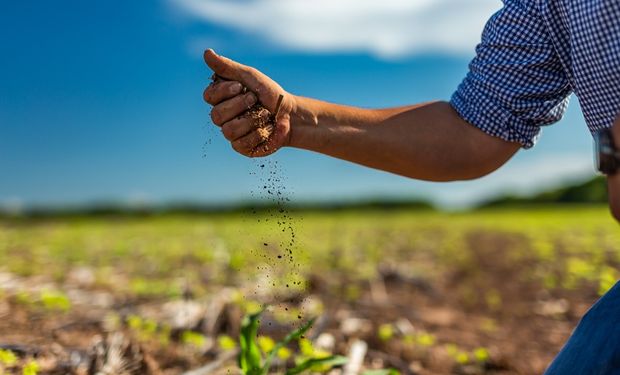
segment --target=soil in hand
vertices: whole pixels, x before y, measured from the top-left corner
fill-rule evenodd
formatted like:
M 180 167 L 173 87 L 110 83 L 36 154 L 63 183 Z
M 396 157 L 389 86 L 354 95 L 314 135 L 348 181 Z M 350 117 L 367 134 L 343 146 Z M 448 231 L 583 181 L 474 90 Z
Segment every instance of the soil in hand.
M 277 117 L 283 97 L 284 96 L 280 95 L 276 106 L 275 112 L 271 113 L 259 100 L 243 114 L 240 116 L 251 119 L 254 126 L 260 136 L 261 142 L 255 149 L 265 151 L 269 151 L 268 141 L 274 132 Z M 212 78 L 213 83 L 224 81 L 226 79 L 214 74 Z M 243 87 L 243 93 L 247 92 L 247 88 Z

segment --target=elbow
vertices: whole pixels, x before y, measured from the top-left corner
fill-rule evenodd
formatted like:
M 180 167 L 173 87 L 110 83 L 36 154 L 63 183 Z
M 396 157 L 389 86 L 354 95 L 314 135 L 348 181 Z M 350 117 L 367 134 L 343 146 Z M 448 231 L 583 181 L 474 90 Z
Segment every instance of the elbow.
M 493 159 L 489 162 L 483 163 L 478 162 L 473 164 L 471 163 L 464 163 L 460 165 L 456 164 L 445 168 L 444 170 L 440 170 L 439 173 L 435 173 L 434 178 L 428 179 L 434 182 L 454 182 L 475 180 L 486 176 L 494 172 L 504 165 L 506 161 L 503 157 L 498 159 Z
M 491 165 L 483 166 L 479 164 L 472 165 L 470 164 L 452 165 L 436 166 L 430 169 L 426 168 L 403 168 L 403 172 L 397 171 L 396 173 L 403 176 L 414 179 L 432 182 L 455 182 L 475 180 L 486 176 L 492 173 L 501 167 L 504 163 L 499 163 Z
M 449 161 L 445 160 L 441 163 L 436 163 L 444 166 L 442 173 L 436 173 L 440 177 L 436 180 L 445 182 L 458 181 L 466 181 L 478 179 L 486 176 L 494 172 L 499 169 L 509 161 L 517 152 L 522 145 L 501 140 L 482 133 L 481 138 L 478 138 L 471 142 L 468 152 L 464 155 L 450 155 Z

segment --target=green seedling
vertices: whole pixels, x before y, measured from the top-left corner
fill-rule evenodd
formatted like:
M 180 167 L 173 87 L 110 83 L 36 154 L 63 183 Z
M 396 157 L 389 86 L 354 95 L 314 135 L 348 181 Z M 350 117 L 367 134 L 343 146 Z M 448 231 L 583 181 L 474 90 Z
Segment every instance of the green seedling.
M 448 354 L 452 357 L 454 361 L 461 365 L 465 365 L 465 364 L 469 363 L 469 354 L 459 348 L 454 344 L 449 344 L 447 345 L 446 346 L 446 350 Z
M 436 337 L 433 335 L 429 333 L 421 333 L 416 336 L 416 343 L 420 345 L 420 346 L 427 347 L 433 346 L 436 342 Z
M 312 319 L 304 325 L 288 334 L 284 339 L 278 342 L 263 356 L 257 335 L 258 329 L 260 324 L 259 320 L 264 310 L 248 315 L 243 319 L 240 334 L 240 352 L 238 360 L 240 369 L 244 375 L 267 375 L 272 363 L 276 356 L 281 357 L 291 355 L 282 350 L 290 343 L 295 340 L 300 340 L 313 324 L 316 319 Z M 318 367 L 329 369 L 335 366 L 343 365 L 347 362 L 347 358 L 342 356 L 330 355 L 325 357 L 314 357 L 305 359 L 292 368 L 286 369 L 285 375 L 294 375 L 299 374 L 307 370 L 314 369 Z M 270 346 L 268 340 L 262 339 L 262 346 L 267 349 Z
M 40 367 L 38 363 L 34 360 L 30 360 L 23 368 L 22 373 L 24 375 L 36 375 L 39 373 Z
M 57 291 L 45 290 L 40 293 L 40 300 L 43 306 L 46 310 L 57 311 L 61 311 L 65 312 L 71 309 L 71 303 L 68 297 L 64 294 Z
M 233 338 L 227 335 L 220 335 L 218 338 L 218 344 L 221 350 L 226 351 L 230 351 L 235 349 L 237 345 Z
M 473 356 L 479 364 L 480 363 L 484 363 L 488 361 L 490 357 L 487 349 L 483 347 L 478 347 L 480 348 L 476 348 L 473 352 Z
M 394 369 L 379 369 L 377 370 L 369 370 L 362 373 L 362 375 L 400 375 L 400 372 Z
M 267 336 L 259 336 L 257 341 L 258 345 L 262 352 L 266 354 L 272 351 L 276 344 L 274 340 L 271 337 Z
M 205 336 L 199 333 L 191 331 L 184 331 L 181 336 L 181 340 L 184 344 L 200 349 L 204 348 L 206 344 L 207 340 Z
M 35 304 L 36 302 L 31 296 L 30 294 L 24 291 L 19 291 L 15 296 L 15 301 L 20 304 L 26 306 L 31 306 Z
M 383 341 L 387 341 L 394 337 L 394 329 L 391 324 L 383 324 L 379 326 L 377 334 L 380 340 Z
M 17 362 L 17 358 L 15 354 L 12 351 L 8 350 L 4 350 L 0 349 L 0 365 L 8 367 L 14 366 Z
M 151 319 L 143 318 L 137 315 L 130 315 L 125 319 L 128 327 L 138 340 L 145 341 L 156 339 L 163 345 L 167 345 L 169 343 L 170 335 L 170 327 L 166 325 L 160 325 L 155 321 Z

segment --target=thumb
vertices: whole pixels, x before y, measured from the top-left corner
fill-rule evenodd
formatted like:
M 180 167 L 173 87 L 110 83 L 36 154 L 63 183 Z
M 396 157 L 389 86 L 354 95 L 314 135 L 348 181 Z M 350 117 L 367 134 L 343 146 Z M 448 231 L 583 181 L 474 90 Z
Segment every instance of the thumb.
M 216 54 L 212 49 L 209 49 L 204 52 L 204 59 L 206 63 L 214 72 L 216 74 L 228 80 L 232 80 L 239 81 L 243 83 L 247 78 L 249 67 L 245 66 L 225 57 Z

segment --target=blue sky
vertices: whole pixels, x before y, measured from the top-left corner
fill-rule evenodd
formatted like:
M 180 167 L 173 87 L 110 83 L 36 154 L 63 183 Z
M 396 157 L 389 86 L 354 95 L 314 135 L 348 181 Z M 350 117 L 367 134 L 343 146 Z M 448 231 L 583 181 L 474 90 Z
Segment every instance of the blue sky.
M 161 203 L 184 201 L 212 203 L 235 202 L 250 198 L 260 185 L 259 161 L 246 159 L 234 153 L 209 121 L 209 109 L 200 97 L 210 75 L 201 58 L 202 50 L 209 47 L 268 73 L 290 92 L 342 103 L 370 107 L 392 106 L 448 98 L 463 76 L 485 19 L 502 4 L 495 0 L 473 0 L 464 8 L 461 0 L 408 1 L 332 0 L 181 0 L 84 2 L 78 0 L 50 2 L 3 2 L 0 6 L 0 157 L 0 206 L 80 204 L 107 201 Z M 591 140 L 575 99 L 563 121 L 546 129 L 536 149 L 523 151 L 501 170 L 479 181 L 442 184 L 414 181 L 307 152 L 285 149 L 268 160 L 277 161 L 294 200 L 337 200 L 387 196 L 422 196 L 455 208 L 504 191 L 530 192 L 569 179 L 592 176 Z

